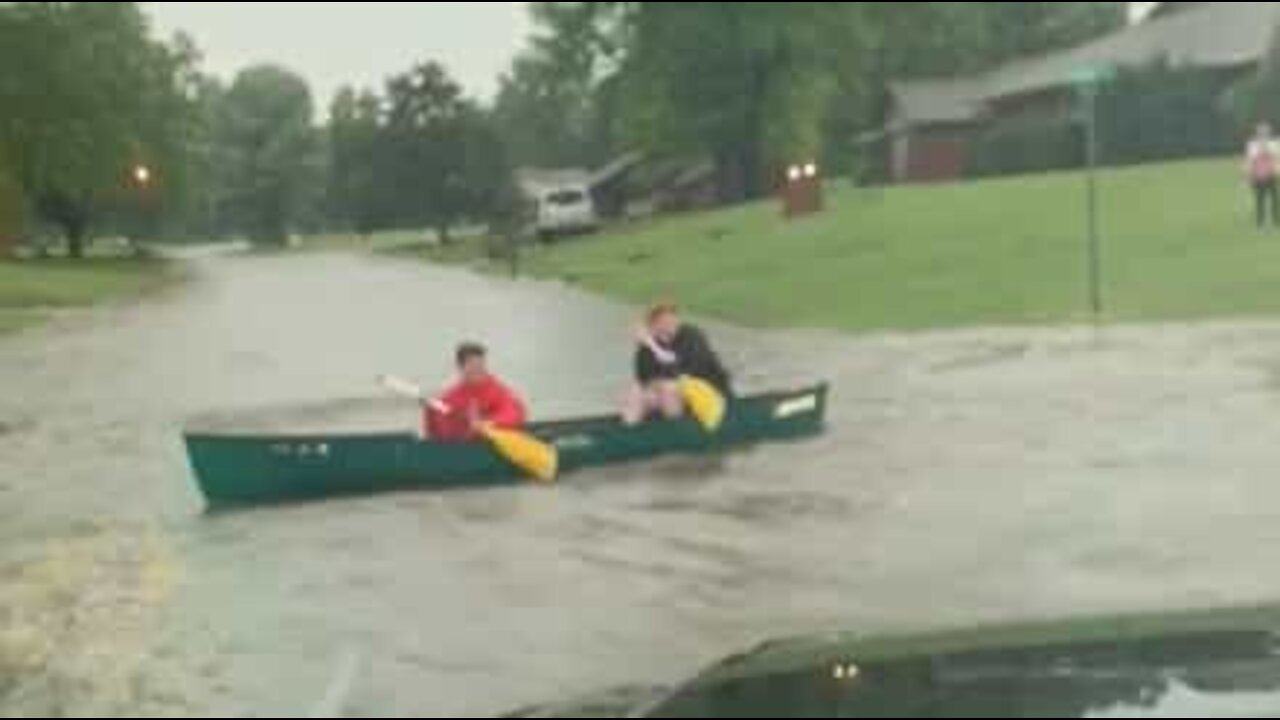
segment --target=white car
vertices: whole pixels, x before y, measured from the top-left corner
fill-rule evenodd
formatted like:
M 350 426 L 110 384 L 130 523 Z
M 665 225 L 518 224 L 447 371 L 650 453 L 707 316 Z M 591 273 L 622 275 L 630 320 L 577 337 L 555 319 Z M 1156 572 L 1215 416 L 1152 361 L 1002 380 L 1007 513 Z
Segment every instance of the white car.
M 599 219 L 591 194 L 586 187 L 562 187 L 547 191 L 538 198 L 537 229 L 539 236 L 544 240 L 552 240 L 564 235 L 591 232 L 599 227 Z

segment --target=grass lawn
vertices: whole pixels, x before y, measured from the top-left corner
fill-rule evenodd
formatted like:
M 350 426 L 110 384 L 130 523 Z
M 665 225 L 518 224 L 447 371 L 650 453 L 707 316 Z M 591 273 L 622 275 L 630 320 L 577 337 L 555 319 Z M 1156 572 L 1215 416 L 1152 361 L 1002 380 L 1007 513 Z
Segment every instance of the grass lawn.
M 0 335 L 16 331 L 37 323 L 42 319 L 42 314 L 36 311 L 24 310 L 20 311 L 14 310 L 0 310 Z
M 529 253 L 526 270 L 640 303 L 670 297 L 695 310 L 748 325 L 825 327 L 849 330 L 920 329 L 971 325 L 1065 323 L 1088 319 L 1084 176 L 1066 173 L 940 186 L 861 190 L 839 183 L 832 185 L 827 214 L 792 223 L 782 220 L 774 203 L 653 221 Z M 1280 313 L 1280 230 L 1259 231 L 1250 224 L 1250 203 L 1234 161 L 1217 159 L 1108 171 L 1101 180 L 1107 319 L 1116 321 L 1182 319 Z
M 77 261 L 62 259 L 16 261 L 0 261 L 0 333 L 16 330 L 39 321 L 43 311 L 52 308 L 73 308 L 138 295 L 161 287 L 172 280 L 173 270 L 162 261 L 122 259 L 91 259 Z

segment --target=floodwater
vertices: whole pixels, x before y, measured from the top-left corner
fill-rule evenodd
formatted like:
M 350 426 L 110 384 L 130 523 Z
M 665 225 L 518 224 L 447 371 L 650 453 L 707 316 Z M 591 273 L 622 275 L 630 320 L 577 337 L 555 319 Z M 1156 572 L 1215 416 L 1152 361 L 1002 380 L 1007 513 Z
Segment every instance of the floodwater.
M 594 412 L 613 404 L 626 375 L 631 310 L 552 285 L 503 281 L 409 263 L 344 255 L 193 259 L 191 285 L 145 303 L 91 311 L 0 342 L 0 716 L 489 716 L 530 703 L 680 679 L 718 657 L 768 638 L 836 629 L 881 632 L 1098 613 L 1267 603 L 1280 598 L 1280 443 L 1280 325 L 1261 323 L 1090 330 L 999 330 L 855 339 L 820 333 L 759 333 L 712 327 L 749 389 L 831 379 L 836 389 L 829 434 L 812 442 L 759 449 L 720 459 L 676 459 L 574 476 L 558 489 L 526 488 L 442 495 L 407 494 L 206 517 L 179 444 L 183 426 L 212 422 L 298 427 L 410 427 L 415 411 L 380 395 L 372 379 L 388 370 L 430 381 L 444 377 L 454 342 L 476 336 L 492 345 L 499 370 L 527 392 L 540 416 Z

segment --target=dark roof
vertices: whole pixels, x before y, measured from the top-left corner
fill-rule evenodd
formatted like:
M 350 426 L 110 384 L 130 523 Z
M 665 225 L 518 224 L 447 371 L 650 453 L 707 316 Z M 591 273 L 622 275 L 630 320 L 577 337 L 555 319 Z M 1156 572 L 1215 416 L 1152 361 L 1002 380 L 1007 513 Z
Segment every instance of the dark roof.
M 671 189 L 680 189 L 703 183 L 713 178 L 716 172 L 715 164 L 709 160 L 692 164 L 680 171 L 671 181 Z
M 988 77 L 985 90 L 986 99 L 995 99 L 1069 85 L 1081 70 L 1093 66 L 1137 66 L 1165 58 L 1175 65 L 1209 68 L 1230 68 L 1257 62 L 1267 51 L 1280 20 L 1280 2 L 1210 2 L 1187 7 L 1178 12 L 1162 15 L 1070 50 L 1015 63 L 999 70 Z
M 613 182 L 623 177 L 645 161 L 646 155 L 641 152 L 631 152 L 622 155 L 591 173 L 589 184 L 593 187 Z
M 988 74 L 972 78 L 895 83 L 892 88 L 898 112 L 897 125 L 946 123 L 975 118 L 984 103 L 1069 86 L 1082 70 L 1099 67 L 1130 67 L 1165 59 L 1176 65 L 1210 68 L 1232 68 L 1254 63 L 1264 56 L 1280 23 L 1280 2 L 1207 2 L 1183 4 L 1177 9 L 1071 49 L 1011 63 Z M 969 115 L 961 115 L 967 108 Z

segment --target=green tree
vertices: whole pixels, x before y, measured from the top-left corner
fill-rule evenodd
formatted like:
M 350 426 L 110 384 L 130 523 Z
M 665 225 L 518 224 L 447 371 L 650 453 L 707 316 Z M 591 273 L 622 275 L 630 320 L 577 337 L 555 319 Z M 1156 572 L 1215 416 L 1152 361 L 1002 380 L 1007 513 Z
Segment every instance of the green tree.
M 592 145 L 593 107 L 590 88 L 581 88 L 574 82 L 567 82 L 566 77 L 551 60 L 533 51 L 527 51 L 516 60 L 508 74 L 500 79 L 500 89 L 494 105 L 494 115 L 514 159 L 521 165 L 536 167 L 567 167 L 593 164 L 599 159 Z
M 199 105 L 201 89 L 207 80 L 199 71 L 200 54 L 190 37 L 179 35 L 170 43 L 159 47 L 143 72 L 150 78 L 138 88 L 141 109 L 135 130 L 137 135 L 124 182 L 114 184 L 105 195 L 99 210 L 96 226 L 99 231 L 119 233 L 133 240 L 157 240 L 169 234 L 184 236 L 197 216 L 201 197 L 205 191 L 199 154 L 203 141 L 201 110 Z
M 393 218 L 403 226 L 427 225 L 436 229 L 442 242 L 448 242 L 451 229 L 462 215 L 460 195 L 463 181 L 463 152 L 458 140 L 466 105 L 461 88 L 438 63 L 427 62 L 389 80 L 386 93 L 387 120 L 383 138 L 389 194 L 393 196 Z
M 191 90 L 191 120 L 186 155 L 186 186 L 188 190 L 183 196 L 185 201 L 182 207 L 176 210 L 180 218 L 180 231 L 184 236 L 196 239 L 213 240 L 227 236 L 232 230 L 222 206 L 234 193 L 228 171 L 228 151 L 220 145 L 220 125 L 226 90 L 218 78 L 198 73 Z
M 386 88 L 384 124 L 379 142 L 378 159 L 379 176 L 391 204 L 386 214 L 389 220 L 401 226 L 427 225 L 435 229 L 442 242 L 450 242 L 452 229 L 464 220 L 483 220 L 491 212 L 499 185 L 508 181 L 510 172 L 501 140 L 487 117 L 477 106 L 464 98 L 461 88 L 438 63 L 428 62 L 392 79 Z
M 1280 25 L 1273 32 L 1270 46 L 1256 74 L 1242 82 L 1234 91 L 1230 99 L 1232 108 L 1238 122 L 1244 128 L 1250 128 L 1260 122 L 1280 123 Z
M 25 201 L 20 188 L 10 169 L 0 157 L 0 260 L 8 255 L 25 227 Z
M 381 100 L 375 93 L 343 87 L 335 97 L 331 105 L 328 129 L 331 161 L 329 177 L 330 205 L 338 223 L 365 235 L 385 226 L 388 219 L 387 204 L 380 180 L 383 164 L 381 154 L 382 129 L 381 118 Z
M 215 134 L 221 185 L 228 189 L 220 207 L 231 226 L 259 244 L 284 244 L 303 218 L 309 194 L 314 193 L 317 180 L 317 134 L 312 122 L 314 114 L 310 90 L 303 79 L 289 70 L 275 66 L 258 66 L 241 72 L 221 100 Z
M 820 150 L 823 126 L 839 87 L 841 74 L 855 70 L 861 46 L 858 5 L 842 3 L 681 3 L 641 3 L 631 14 L 628 51 L 622 69 L 632 133 L 642 146 L 710 156 L 715 160 L 723 199 L 732 201 L 764 195 L 781 166 L 798 159 L 815 157 Z
M 611 26 L 605 22 L 611 3 L 573 3 L 539 2 L 530 4 L 536 30 L 528 48 L 518 55 L 510 70 L 503 77 L 492 115 L 507 145 L 512 162 L 520 165 L 542 167 L 594 166 L 604 163 L 621 150 L 617 125 L 619 92 L 615 74 L 610 72 L 613 49 Z
M 0 87 L 0 146 L 10 159 L 19 183 L 41 217 L 63 229 L 71 255 L 82 255 L 94 223 L 140 188 L 130 186 L 133 167 L 147 163 L 155 179 L 169 177 L 170 163 L 182 153 L 186 71 L 192 62 L 183 49 L 154 41 L 138 2 L 41 3 L 10 3 L 0 6 L 0 66 L 20 70 L 4 72 Z M 167 187 L 151 186 L 157 207 Z
M 137 153 L 135 163 L 151 169 L 151 181 L 142 189 L 135 185 L 127 189 L 124 205 L 138 209 L 138 227 L 130 236 L 145 239 L 156 239 L 169 232 L 181 236 L 201 227 L 208 207 L 209 186 L 208 149 L 212 141 L 212 129 L 207 116 L 211 93 L 217 83 L 200 70 L 202 57 L 192 38 L 179 34 L 150 68 L 156 75 L 146 94 L 142 129 L 147 142 Z
M 475 222 L 499 224 L 509 219 L 510 214 L 518 210 L 518 202 L 512 197 L 518 194 L 509 152 L 493 118 L 475 105 L 469 104 L 463 114 L 459 129 L 464 165 L 462 173 L 464 191 L 460 199 L 464 217 Z

